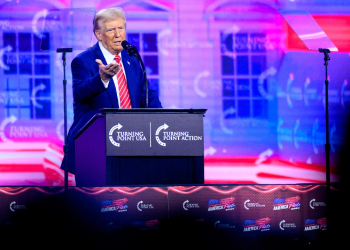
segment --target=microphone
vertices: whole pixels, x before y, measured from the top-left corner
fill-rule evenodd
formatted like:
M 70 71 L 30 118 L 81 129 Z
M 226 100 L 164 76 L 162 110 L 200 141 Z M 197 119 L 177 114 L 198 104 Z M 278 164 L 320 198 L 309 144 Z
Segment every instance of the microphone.
M 146 71 L 141 57 L 139 54 L 137 49 L 135 45 L 130 45 L 125 39 L 121 44 L 124 49 L 126 50 L 129 55 L 130 56 L 134 57 L 139 61 L 141 68 L 143 72 L 145 84 L 146 96 L 146 108 L 148 108 L 148 83 Z
M 324 53 L 328 53 L 332 52 L 328 49 L 324 49 L 320 48 L 319 49 L 318 48 L 319 52 Z
M 137 58 L 138 57 L 138 53 L 137 49 L 135 45 L 132 45 L 125 40 L 121 42 L 121 44 L 123 48 L 127 51 L 129 55 Z

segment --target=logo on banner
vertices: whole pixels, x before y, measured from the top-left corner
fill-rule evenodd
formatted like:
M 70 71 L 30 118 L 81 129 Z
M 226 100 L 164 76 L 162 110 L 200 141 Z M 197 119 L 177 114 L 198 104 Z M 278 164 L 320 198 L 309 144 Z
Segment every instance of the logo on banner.
M 314 198 L 310 200 L 309 205 L 312 209 L 315 209 L 315 207 L 325 207 L 326 205 L 326 203 L 324 202 L 317 202 L 316 199 L 314 199 Z
M 271 227 L 269 223 L 271 219 L 267 217 L 265 218 L 263 218 L 255 220 L 245 220 L 243 223 L 243 232 L 258 231 L 266 231 L 270 230 L 270 226 Z
M 122 212 L 126 212 L 128 207 L 126 203 L 127 203 L 128 200 L 125 198 L 121 199 L 115 200 L 110 200 L 102 201 L 101 204 L 101 212 L 109 212 L 113 211 Z
M 235 206 L 235 204 L 233 203 L 235 199 L 234 197 L 229 197 L 231 198 L 217 199 L 212 199 L 208 200 L 208 211 L 225 210 L 225 211 L 234 210 Z
M 140 200 L 137 204 L 137 209 L 142 212 L 144 208 L 145 209 L 154 209 L 154 208 L 153 204 L 147 204 L 143 203 L 142 199 L 141 202 Z
M 305 222 L 305 226 L 304 231 L 321 230 L 327 230 L 327 218 L 323 217 L 325 218 L 315 219 L 306 219 Z
M 189 200 L 187 200 L 183 202 L 183 209 L 186 210 L 192 209 L 199 208 L 199 207 L 198 203 L 190 203 Z
M 216 221 L 214 224 L 214 228 L 215 230 L 226 229 L 233 229 L 236 227 L 233 225 L 226 224 L 219 222 L 221 221 Z
M 248 201 L 247 199 L 244 203 L 244 207 L 247 211 L 248 210 L 251 208 L 256 208 L 265 207 L 265 205 L 263 204 L 256 203 L 250 202 L 249 198 Z
M 16 204 L 16 201 L 14 201 L 10 203 L 10 207 L 9 205 L 11 211 L 14 212 L 17 210 L 20 210 L 27 209 L 25 205 L 20 205 Z
M 296 228 L 296 224 L 294 223 L 288 223 L 284 220 L 282 220 L 279 224 L 279 226 L 281 230 L 285 230 L 285 228 Z
M 168 125 L 164 123 L 165 124 L 157 128 L 155 135 L 156 139 L 159 145 L 166 147 L 166 143 L 162 141 L 201 141 L 203 139 L 202 136 L 191 136 L 188 131 L 179 131 L 175 132 L 171 131 L 163 131 L 163 137 L 160 136 L 161 130 L 166 130 L 170 127 Z
M 153 230 L 158 229 L 158 227 L 157 225 L 159 221 L 156 218 L 155 220 L 143 221 L 137 221 L 133 222 L 132 226 L 141 230 Z
M 123 127 L 119 122 L 118 124 L 112 127 L 109 132 L 109 139 L 112 144 L 117 147 L 120 147 L 120 141 L 146 141 L 146 137 L 144 135 L 142 131 L 130 131 L 132 132 L 126 131 L 118 131 Z M 116 137 L 114 136 L 113 138 L 113 133 L 116 134 Z M 114 132 L 115 130 L 119 130 L 115 133 Z
M 277 198 L 273 200 L 273 210 L 277 210 L 292 209 L 290 210 L 300 209 L 300 205 L 299 200 L 300 202 L 300 197 L 298 196 L 294 196 L 296 197 L 284 198 Z

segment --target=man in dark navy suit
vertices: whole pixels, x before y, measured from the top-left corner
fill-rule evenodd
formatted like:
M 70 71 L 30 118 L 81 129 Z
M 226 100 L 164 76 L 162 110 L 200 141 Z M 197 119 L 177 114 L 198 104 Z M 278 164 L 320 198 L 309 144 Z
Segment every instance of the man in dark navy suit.
M 124 50 L 121 44 L 125 39 L 126 33 L 126 21 L 124 13 L 120 8 L 102 9 L 97 13 L 94 19 L 94 33 L 98 41 L 95 45 L 77 56 L 72 62 L 71 66 L 73 79 L 74 121 L 68 133 L 68 152 L 66 156 L 68 161 L 68 171 L 75 174 L 75 156 L 74 137 L 85 124 L 102 108 L 144 108 L 146 103 L 144 77 L 138 61 Z M 149 108 L 162 108 L 161 104 L 155 91 L 149 89 Z M 63 159 L 61 168 L 66 169 Z

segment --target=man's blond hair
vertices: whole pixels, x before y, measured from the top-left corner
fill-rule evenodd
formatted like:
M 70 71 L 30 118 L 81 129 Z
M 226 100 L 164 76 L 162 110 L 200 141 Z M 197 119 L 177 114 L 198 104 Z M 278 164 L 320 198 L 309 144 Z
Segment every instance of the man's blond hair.
M 100 30 L 102 26 L 102 24 L 108 20 L 118 19 L 120 18 L 123 20 L 124 24 L 124 28 L 126 28 L 126 20 L 124 10 L 123 12 L 122 8 L 117 7 L 115 8 L 103 9 L 97 12 L 94 18 L 93 23 L 93 34 L 94 32 L 94 35 L 96 30 Z

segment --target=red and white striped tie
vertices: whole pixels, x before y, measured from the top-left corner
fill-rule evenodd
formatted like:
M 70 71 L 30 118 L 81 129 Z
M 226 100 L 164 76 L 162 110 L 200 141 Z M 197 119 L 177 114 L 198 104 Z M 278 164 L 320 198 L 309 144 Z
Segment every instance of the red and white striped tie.
M 118 83 L 119 92 L 120 102 L 120 108 L 132 108 L 130 97 L 127 84 L 126 81 L 125 76 L 123 72 L 123 66 L 121 62 L 120 57 L 119 55 L 116 55 L 114 59 L 119 65 L 120 66 L 120 70 L 118 71 L 116 75 Z

